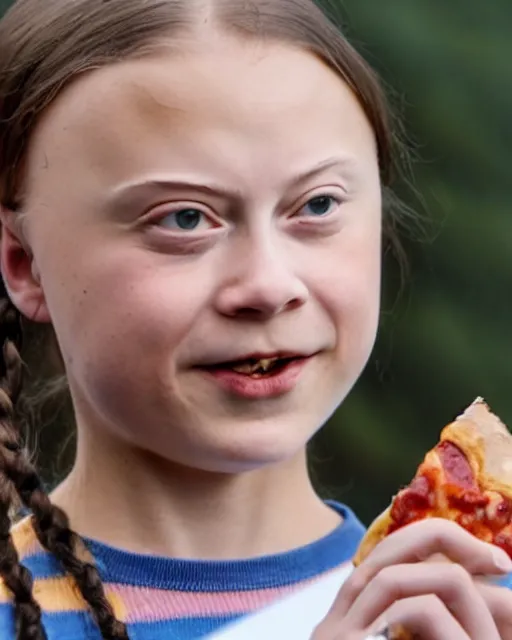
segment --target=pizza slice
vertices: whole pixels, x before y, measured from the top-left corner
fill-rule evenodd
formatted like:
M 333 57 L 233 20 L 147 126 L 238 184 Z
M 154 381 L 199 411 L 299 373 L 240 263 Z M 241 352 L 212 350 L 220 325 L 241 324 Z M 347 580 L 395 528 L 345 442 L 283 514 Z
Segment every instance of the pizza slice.
M 442 431 L 439 443 L 428 453 L 420 465 L 412 482 L 394 497 L 389 507 L 371 524 L 361 543 L 354 559 L 354 565 L 358 566 L 369 554 L 381 540 L 395 531 L 413 522 L 434 517 L 452 520 L 480 539 L 501 547 L 512 559 L 512 435 L 498 417 L 493 414 L 482 399 L 478 398 L 464 413 Z M 405 640 L 411 636 L 401 629 L 396 639 Z

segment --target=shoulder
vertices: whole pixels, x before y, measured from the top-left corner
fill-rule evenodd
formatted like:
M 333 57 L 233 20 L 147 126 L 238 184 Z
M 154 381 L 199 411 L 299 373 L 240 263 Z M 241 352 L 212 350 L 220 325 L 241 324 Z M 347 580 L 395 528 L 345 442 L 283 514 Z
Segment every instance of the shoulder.
M 11 528 L 11 534 L 20 562 L 25 565 L 27 558 L 38 553 L 42 552 L 42 548 L 37 539 L 29 517 L 26 517 Z M 14 612 L 12 604 L 13 599 L 11 592 L 6 585 L 4 579 L 0 576 L 0 638 L 15 638 L 15 633 Z
M 18 555 L 19 561 L 24 564 L 29 558 L 38 554 L 45 553 L 38 540 L 32 525 L 30 517 L 25 517 L 11 528 L 11 536 Z M 0 576 L 0 604 L 4 604 L 11 601 L 11 593 L 6 586 L 4 581 Z
M 11 530 L 11 535 L 18 554 L 19 560 L 31 573 L 33 580 L 33 591 L 34 597 L 41 607 L 43 615 L 43 621 L 49 639 L 66 637 L 66 633 L 70 624 L 78 625 L 79 620 L 69 620 L 69 615 L 78 613 L 84 610 L 85 605 L 72 579 L 65 575 L 57 561 L 40 544 L 35 533 L 30 517 L 26 517 L 15 525 Z M 1 577 L 0 580 L 0 640 L 8 640 L 15 638 L 15 620 L 12 594 Z
M 15 546 L 21 560 L 31 554 L 43 551 L 43 547 L 39 542 L 32 524 L 32 520 L 30 516 L 25 516 L 11 527 L 11 534 Z

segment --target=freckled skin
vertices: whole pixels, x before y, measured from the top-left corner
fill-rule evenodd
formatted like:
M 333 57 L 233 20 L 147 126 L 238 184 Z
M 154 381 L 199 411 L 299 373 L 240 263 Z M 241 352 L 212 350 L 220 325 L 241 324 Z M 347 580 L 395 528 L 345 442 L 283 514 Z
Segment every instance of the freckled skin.
M 205 44 L 177 57 L 165 51 L 148 60 L 126 62 L 95 71 L 66 90 L 47 113 L 34 138 L 28 169 L 27 233 L 42 280 L 46 303 L 60 342 L 81 428 L 95 425 L 133 443 L 184 464 L 218 470 L 255 467 L 295 455 L 351 389 L 369 356 L 377 327 L 380 275 L 380 190 L 374 137 L 354 96 L 333 72 L 310 54 L 277 45 L 244 45 L 230 40 Z M 205 357 L 229 351 L 234 344 L 241 354 L 257 350 L 320 351 L 290 394 L 270 401 L 244 402 L 228 396 L 191 368 Z M 199 206 L 205 215 L 198 231 L 178 233 L 140 222 L 144 213 L 174 211 L 180 203 Z M 152 178 L 187 180 L 191 188 L 133 195 L 126 208 L 115 205 L 124 184 Z M 293 217 L 310 197 L 325 193 L 345 198 L 329 222 Z M 334 156 L 348 160 L 290 188 L 289 183 L 299 174 Z M 200 193 L 193 185 L 216 184 L 234 195 Z

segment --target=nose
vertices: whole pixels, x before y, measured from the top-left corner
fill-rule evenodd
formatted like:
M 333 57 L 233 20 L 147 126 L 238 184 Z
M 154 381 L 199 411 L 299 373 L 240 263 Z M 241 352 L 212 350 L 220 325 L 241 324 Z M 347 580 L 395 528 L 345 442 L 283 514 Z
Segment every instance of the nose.
M 286 311 L 294 310 L 304 305 L 309 296 L 308 288 L 288 262 L 282 252 L 275 246 L 259 247 L 245 251 L 229 264 L 230 273 L 225 284 L 219 291 L 217 297 L 217 309 L 221 314 L 231 317 L 242 317 L 260 319 L 267 319 Z

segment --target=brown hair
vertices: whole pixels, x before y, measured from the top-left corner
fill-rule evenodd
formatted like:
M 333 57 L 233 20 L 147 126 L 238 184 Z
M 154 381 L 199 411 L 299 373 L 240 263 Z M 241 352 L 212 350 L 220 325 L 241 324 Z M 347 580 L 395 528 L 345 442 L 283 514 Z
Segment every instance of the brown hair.
M 383 190 L 389 187 L 393 174 L 395 142 L 385 98 L 374 73 L 312 0 L 213 0 L 206 2 L 186 0 L 17 0 L 0 22 L 0 203 L 5 209 L 23 211 L 24 163 L 32 134 L 42 113 L 64 87 L 83 73 L 126 58 L 146 55 L 156 46 L 182 32 L 195 32 L 207 11 L 210 23 L 232 34 L 291 43 L 311 51 L 325 61 L 352 88 L 375 132 Z M 20 317 L 2 286 L 0 290 L 0 507 L 0 575 L 14 596 L 18 640 L 42 640 L 45 636 L 41 621 L 41 610 L 32 595 L 32 580 L 29 572 L 20 564 L 10 533 L 9 509 L 16 496 L 31 511 L 34 528 L 41 544 L 55 555 L 77 584 L 98 624 L 104 638 L 128 638 L 125 626 L 116 619 L 104 593 L 100 578 L 78 535 L 71 531 L 66 515 L 51 503 L 33 466 L 22 448 L 22 435 L 14 417 L 15 403 L 20 391 L 22 366 L 20 355 L 21 329 Z M 398 247 L 393 231 L 398 219 L 392 209 L 384 214 L 384 228 L 387 239 Z

